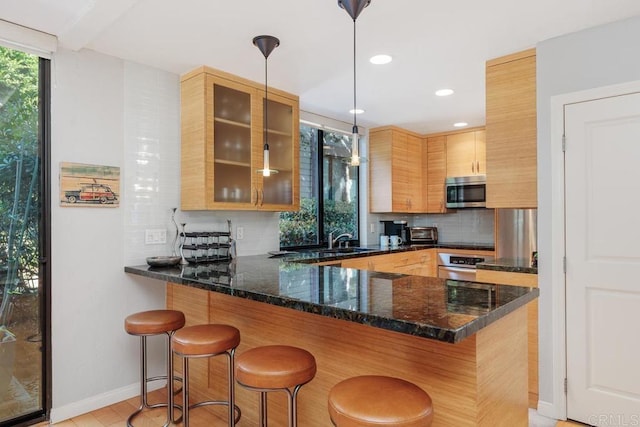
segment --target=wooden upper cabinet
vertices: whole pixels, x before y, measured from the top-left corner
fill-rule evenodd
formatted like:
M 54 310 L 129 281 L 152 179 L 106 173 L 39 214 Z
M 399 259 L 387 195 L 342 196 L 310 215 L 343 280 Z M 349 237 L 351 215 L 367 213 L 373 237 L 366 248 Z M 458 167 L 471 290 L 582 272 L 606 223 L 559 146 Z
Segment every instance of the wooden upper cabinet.
M 423 149 L 423 159 L 426 159 L 426 181 L 423 176 L 424 189 L 427 188 L 426 213 L 443 213 L 447 212 L 445 201 L 445 180 L 447 175 L 446 166 L 446 136 L 436 136 L 434 137 L 427 137 Z
M 537 208 L 537 122 L 536 99 L 536 55 L 535 48 L 522 52 L 488 61 L 486 65 L 486 122 L 487 144 L 487 208 Z
M 264 125 L 264 86 L 208 67 L 201 67 L 183 76 L 181 80 L 181 209 L 186 210 L 256 210 L 287 211 L 299 209 L 299 101 L 297 96 L 271 88 L 268 95 L 269 103 L 267 130 L 270 149 L 270 167 L 278 171 L 265 178 L 259 173 L 263 165 Z
M 448 177 L 454 177 L 486 174 L 485 134 L 484 130 L 469 131 L 446 135 L 446 173 Z
M 423 183 L 422 139 L 420 136 L 396 127 L 389 126 L 369 130 L 369 202 L 370 212 L 420 213 L 425 211 Z

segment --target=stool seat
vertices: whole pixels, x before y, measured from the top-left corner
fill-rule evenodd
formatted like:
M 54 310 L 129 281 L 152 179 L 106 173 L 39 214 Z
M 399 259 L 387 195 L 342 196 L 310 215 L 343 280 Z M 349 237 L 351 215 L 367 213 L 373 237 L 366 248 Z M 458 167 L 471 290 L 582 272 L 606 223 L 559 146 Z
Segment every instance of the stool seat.
M 240 331 L 233 326 L 222 324 L 201 324 L 183 328 L 173 334 L 171 341 L 173 353 L 182 357 L 183 387 L 182 405 L 183 409 L 182 423 L 183 427 L 189 427 L 191 410 L 199 407 L 211 405 L 222 405 L 228 407 L 228 427 L 234 427 L 241 417 L 241 410 L 235 403 L 234 361 L 236 348 L 240 343 Z M 193 358 L 214 357 L 214 356 L 225 355 L 227 359 L 227 369 L 228 381 L 227 400 L 209 400 L 191 404 L 190 397 L 189 359 Z
M 242 385 L 258 389 L 281 389 L 290 388 L 307 383 L 313 379 L 316 373 L 316 364 L 314 356 L 304 349 L 281 345 L 271 345 L 249 349 L 236 359 L 236 380 Z
M 338 427 L 379 427 L 383 426 L 406 427 L 430 427 L 433 417 L 433 411 L 431 398 L 427 393 L 413 383 L 397 378 L 382 376 L 359 376 L 344 380 L 333 387 L 329 394 L 329 411 L 332 422 Z
M 204 325 L 189 326 L 179 330 L 173 335 L 172 339 L 173 351 L 182 355 L 196 356 L 201 355 L 211 355 L 218 354 L 238 346 L 240 342 L 240 331 L 232 326 L 220 324 L 202 324 Z
M 132 335 L 154 335 L 177 330 L 183 327 L 185 323 L 185 316 L 181 311 L 171 310 L 151 310 L 128 315 L 125 320 L 125 331 Z

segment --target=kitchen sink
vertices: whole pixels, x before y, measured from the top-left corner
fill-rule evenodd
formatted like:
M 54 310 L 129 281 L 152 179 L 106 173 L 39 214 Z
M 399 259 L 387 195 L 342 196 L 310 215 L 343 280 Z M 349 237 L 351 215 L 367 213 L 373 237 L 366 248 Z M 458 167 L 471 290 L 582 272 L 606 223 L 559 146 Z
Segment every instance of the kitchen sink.
M 375 249 L 359 247 L 349 247 L 345 248 L 341 248 L 323 249 L 319 250 L 320 253 L 327 254 L 347 254 L 356 253 L 367 252 L 375 250 Z

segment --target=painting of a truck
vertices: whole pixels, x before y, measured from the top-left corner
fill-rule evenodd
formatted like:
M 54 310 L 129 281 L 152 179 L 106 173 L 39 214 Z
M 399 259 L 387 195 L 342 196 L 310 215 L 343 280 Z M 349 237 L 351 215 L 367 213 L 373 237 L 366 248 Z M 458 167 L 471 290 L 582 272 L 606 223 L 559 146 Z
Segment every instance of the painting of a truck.
M 95 165 L 65 162 L 61 162 L 60 167 L 60 202 L 61 206 L 72 207 L 118 207 L 120 200 L 120 168 L 112 166 Z
M 101 184 L 90 183 L 86 183 L 76 190 L 69 190 L 65 191 L 65 197 L 68 203 L 99 203 L 104 204 L 117 202 L 117 195 L 113 192 L 109 186 Z

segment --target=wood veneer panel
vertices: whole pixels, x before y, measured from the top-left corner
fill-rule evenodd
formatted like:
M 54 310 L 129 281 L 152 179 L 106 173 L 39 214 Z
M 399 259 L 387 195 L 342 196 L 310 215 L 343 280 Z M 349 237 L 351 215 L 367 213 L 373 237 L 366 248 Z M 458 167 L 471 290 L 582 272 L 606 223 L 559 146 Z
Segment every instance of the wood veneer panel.
M 446 156 L 446 136 L 439 136 L 437 137 L 431 137 L 427 138 L 427 154 L 426 158 L 427 164 L 427 187 L 427 213 L 442 213 L 446 212 L 445 203 Z
M 390 129 L 379 132 L 370 132 L 369 137 L 369 212 L 392 212 L 392 195 L 393 191 L 392 172 L 392 132 Z
M 500 425 L 509 426 L 528 426 L 527 395 L 527 330 L 521 326 L 526 322 L 526 308 L 522 307 L 499 321 L 499 327 L 482 329 L 477 335 L 478 391 L 478 427 L 492 427 Z M 503 371 L 507 366 L 510 371 L 510 375 L 504 375 Z M 505 340 L 504 336 L 509 336 L 509 340 Z
M 487 62 L 486 71 L 486 120 L 487 142 L 487 207 L 496 208 L 537 208 L 537 133 L 536 78 L 536 53 L 534 48 L 517 54 Z
M 529 398 L 528 404 L 530 408 L 536 409 L 538 405 L 539 391 L 539 371 L 538 364 L 539 360 L 538 331 L 538 299 L 527 305 L 527 325 L 528 371 L 528 392 Z M 476 281 L 482 282 L 531 287 L 538 287 L 538 279 L 537 274 L 507 272 L 479 269 L 476 273 Z
M 526 380 L 526 370 L 517 363 L 511 363 L 521 356 L 517 350 L 503 357 L 490 348 L 498 345 L 498 353 L 510 353 L 504 349 L 520 346 L 525 333 L 518 311 L 498 321 L 456 345 L 421 338 L 372 327 L 216 293 L 209 293 L 210 322 L 230 324 L 240 329 L 242 338 L 238 354 L 253 347 L 278 343 L 302 347 L 314 354 L 319 370 L 315 378 L 300 391 L 298 405 L 299 425 L 311 427 L 330 425 L 327 409 L 327 398 L 330 388 L 341 380 L 357 375 L 369 374 L 390 375 L 412 381 L 431 395 L 435 410 L 434 427 L 490 425 L 484 419 L 493 420 L 492 426 L 526 426 L 526 407 L 514 409 L 511 404 L 515 400 L 503 394 L 517 392 L 518 387 L 507 384 L 513 379 L 518 384 Z M 212 397 L 222 397 L 226 390 L 224 382 L 216 384 L 225 375 L 222 357 L 209 363 L 211 382 L 197 376 L 192 384 L 200 393 Z M 237 404 L 242 407 L 243 415 L 240 425 L 256 425 L 258 394 L 237 386 Z M 286 401 L 283 393 L 270 393 L 269 400 L 270 425 L 286 426 Z M 493 418 L 495 411 L 488 410 L 484 405 L 493 405 L 502 397 L 508 401 L 500 420 Z M 174 304 L 181 299 L 182 290 L 189 288 L 172 284 L 172 300 Z M 189 301 L 194 293 L 186 290 L 185 297 Z M 520 424 L 520 412 L 524 412 L 525 422 Z M 491 381 L 498 382 L 500 386 L 492 387 Z
M 201 164 L 206 157 L 206 104 L 205 75 L 201 74 L 183 81 L 181 85 L 181 138 L 182 142 L 181 149 L 181 208 L 186 210 L 195 209 L 202 209 L 206 198 L 204 182 L 206 182 L 205 174 L 206 168 L 192 166 Z

